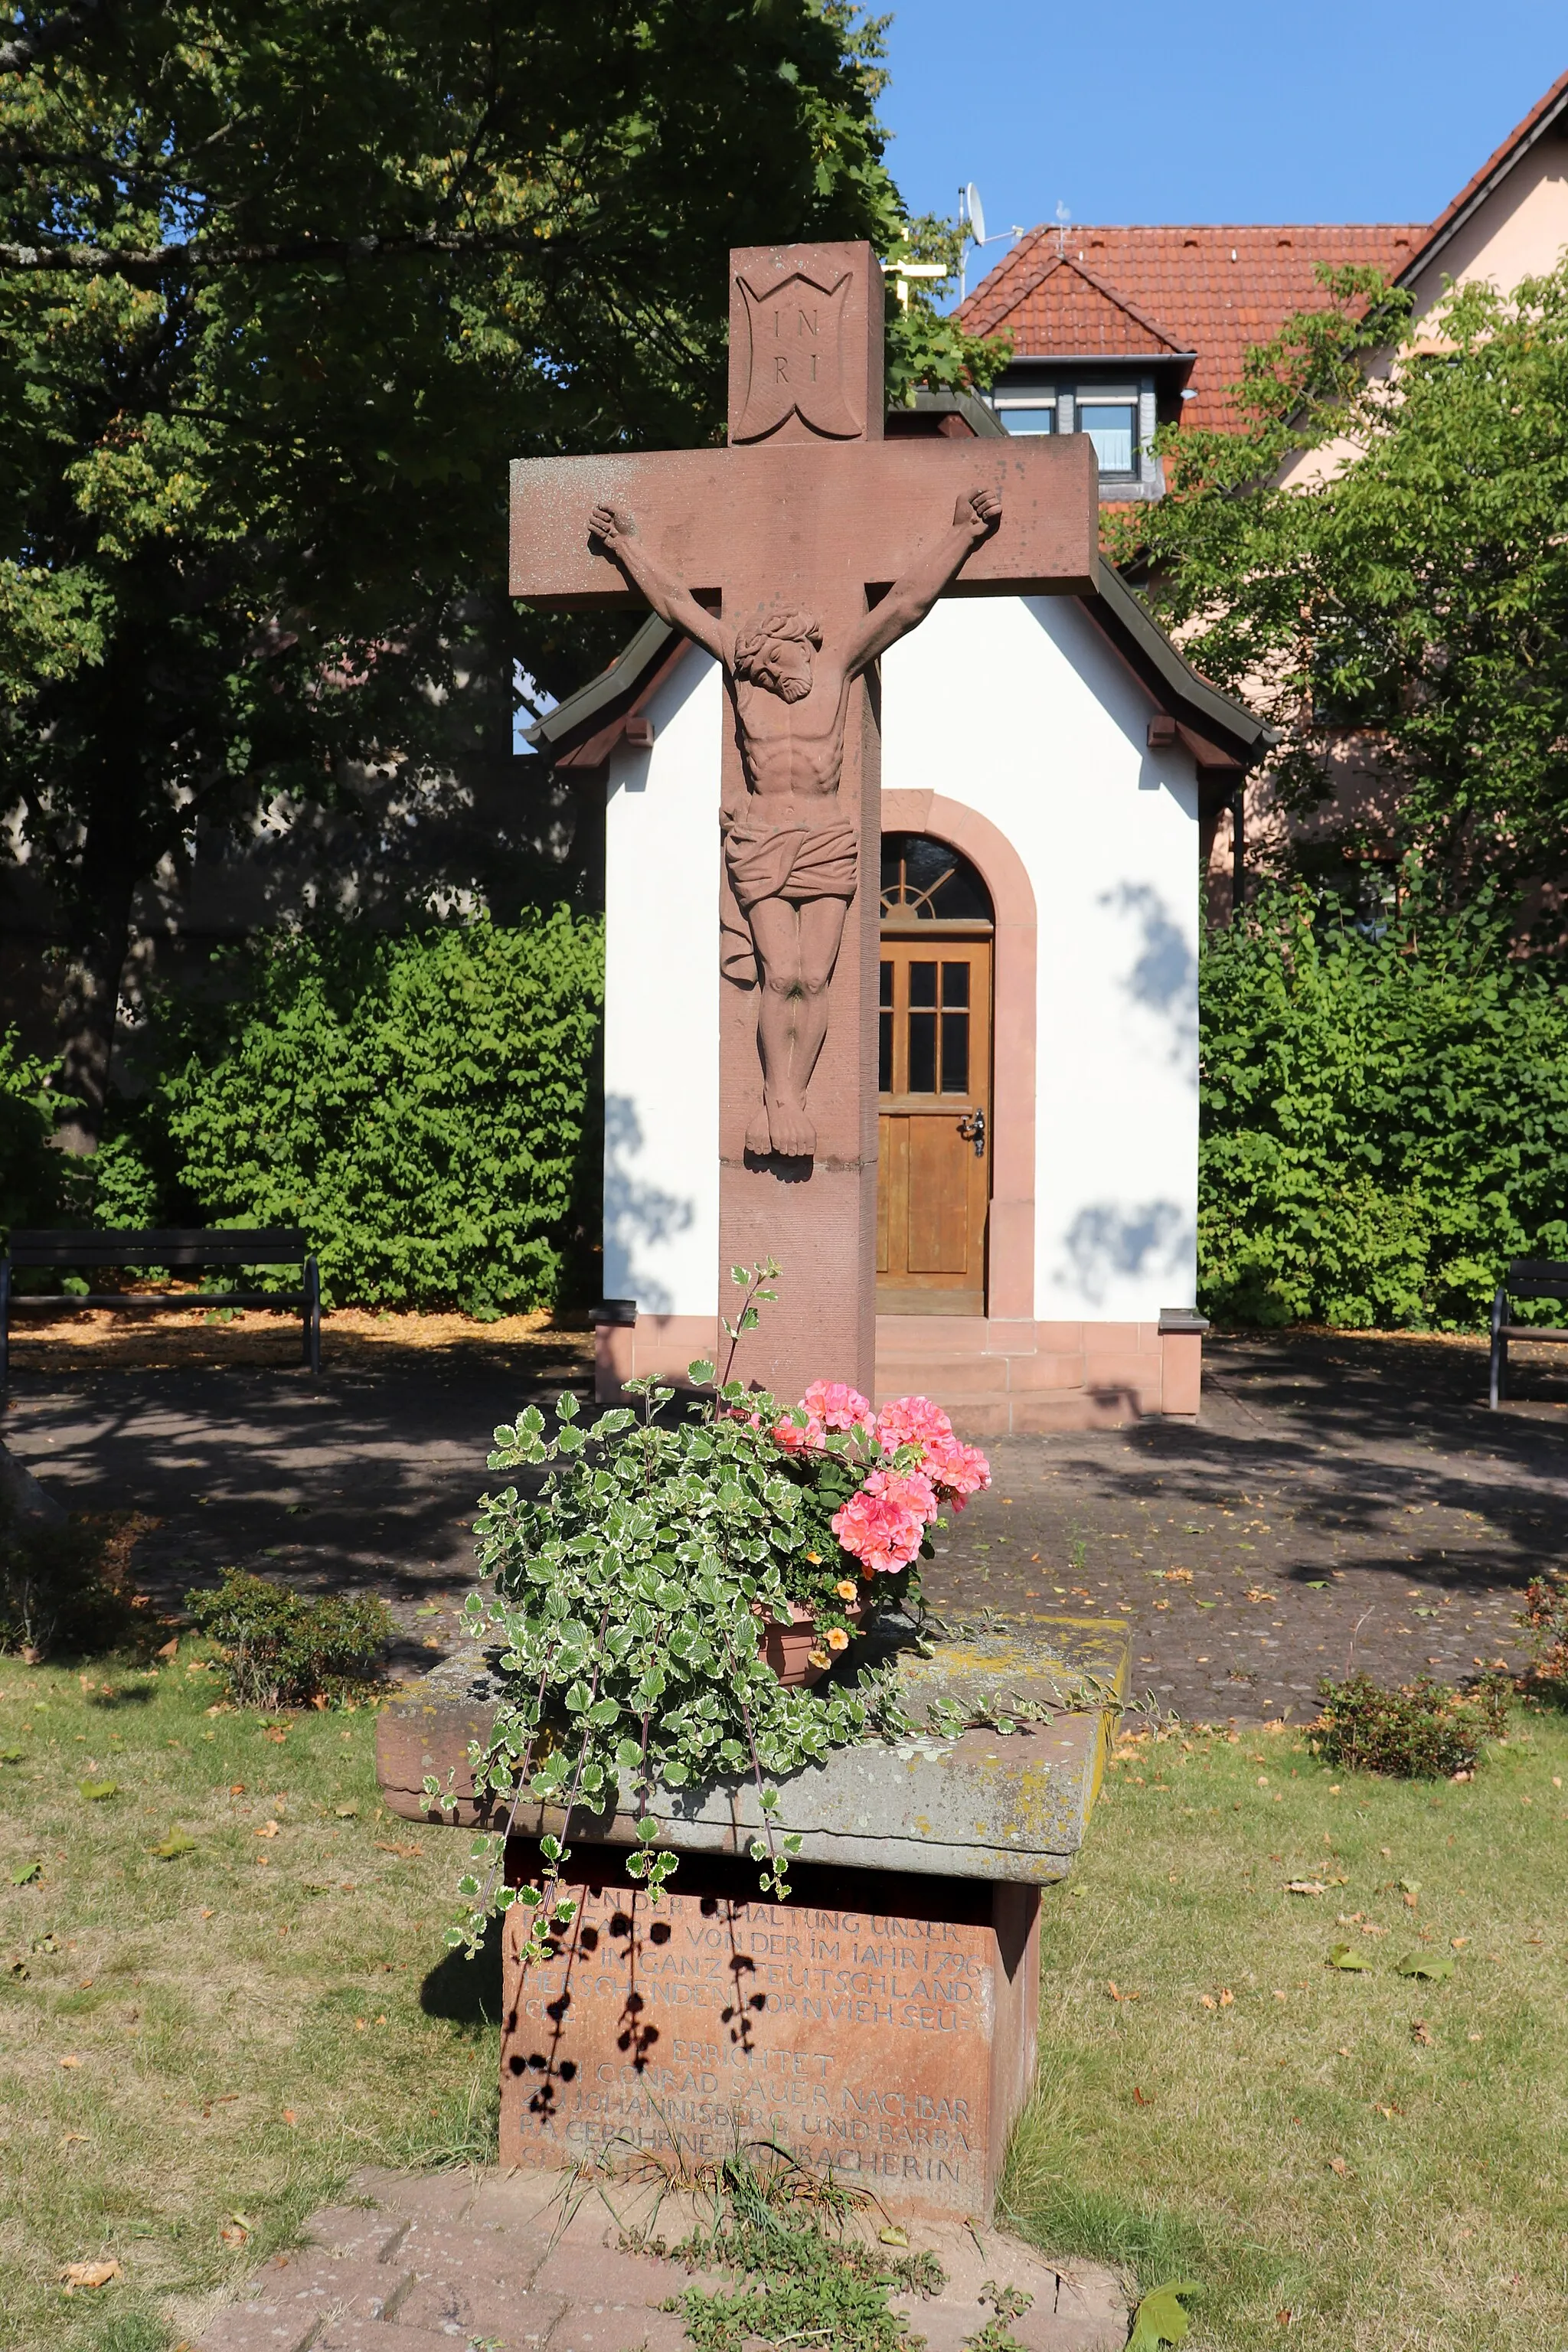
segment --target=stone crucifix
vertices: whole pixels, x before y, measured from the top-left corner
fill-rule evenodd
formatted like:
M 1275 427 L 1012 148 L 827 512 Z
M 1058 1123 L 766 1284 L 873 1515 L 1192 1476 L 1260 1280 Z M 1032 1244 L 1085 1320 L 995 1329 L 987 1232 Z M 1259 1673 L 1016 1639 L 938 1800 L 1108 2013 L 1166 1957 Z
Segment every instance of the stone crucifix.
M 732 945 L 738 924 L 726 914 L 726 976 L 760 982 L 757 1021 L 763 1097 L 746 1126 L 745 1146 L 751 1155 L 812 1159 L 817 1145 L 805 1096 L 828 1026 L 828 992 L 847 912 L 858 887 L 858 833 L 838 806 L 847 719 L 853 683 L 879 656 L 917 625 L 1001 516 L 1000 499 L 984 486 L 957 500 L 950 530 L 929 544 L 883 598 L 836 641 L 812 612 L 784 604 L 740 628 L 706 610 L 646 548 L 630 513 L 605 506 L 595 507 L 588 526 L 657 613 L 721 661 L 730 690 L 748 802 L 722 813 L 728 891 L 750 932 L 750 950 Z
M 1088 439 L 884 437 L 882 272 L 868 245 L 747 248 L 731 254 L 730 436 L 726 448 L 518 462 L 512 468 L 510 586 L 515 597 L 570 608 L 647 604 L 723 665 L 731 718 L 717 793 L 714 866 L 690 877 L 692 919 L 710 919 L 725 981 L 721 1013 L 720 1266 L 773 1255 L 786 1269 L 781 1295 L 738 1369 L 792 1397 L 817 1375 L 874 1388 L 879 800 L 879 656 L 921 621 L 940 594 L 1092 593 L 1098 563 L 1098 476 Z M 962 679 L 931 679 L 931 693 L 963 693 Z

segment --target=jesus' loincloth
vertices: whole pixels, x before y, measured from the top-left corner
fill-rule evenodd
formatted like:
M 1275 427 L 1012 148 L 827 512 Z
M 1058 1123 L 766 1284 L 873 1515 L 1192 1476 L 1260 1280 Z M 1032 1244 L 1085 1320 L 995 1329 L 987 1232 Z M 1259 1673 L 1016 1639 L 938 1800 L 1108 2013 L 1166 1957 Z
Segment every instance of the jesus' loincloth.
M 853 826 L 837 819 L 815 826 L 797 821 L 771 825 L 737 821 L 726 826 L 724 834 L 725 886 L 721 913 L 721 970 L 727 979 L 753 982 L 757 977 L 754 950 L 745 918 L 754 905 L 775 897 L 795 904 L 826 898 L 853 899 L 858 885 L 858 845 Z

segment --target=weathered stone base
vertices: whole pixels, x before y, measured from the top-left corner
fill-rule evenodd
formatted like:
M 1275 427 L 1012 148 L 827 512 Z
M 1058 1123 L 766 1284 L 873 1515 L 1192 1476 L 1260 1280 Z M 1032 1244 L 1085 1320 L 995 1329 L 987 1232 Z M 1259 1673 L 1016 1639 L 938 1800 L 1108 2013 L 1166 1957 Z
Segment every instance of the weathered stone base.
M 1038 1890 L 1033 1886 L 795 1864 L 788 1904 L 758 1901 L 754 1864 L 687 1853 L 657 1906 L 627 1878 L 624 1851 L 577 1846 L 566 1874 L 581 1905 L 552 1962 L 525 1970 L 520 1910 L 506 1916 L 500 2161 L 532 2167 L 661 2150 L 696 2166 L 733 2153 L 750 2140 L 775 2139 L 816 2168 L 833 2167 L 893 2210 L 989 2217 L 1008 2137 L 1033 2083 L 1038 1994 Z M 539 1882 L 538 1846 L 515 1840 L 508 1849 L 509 1883 Z

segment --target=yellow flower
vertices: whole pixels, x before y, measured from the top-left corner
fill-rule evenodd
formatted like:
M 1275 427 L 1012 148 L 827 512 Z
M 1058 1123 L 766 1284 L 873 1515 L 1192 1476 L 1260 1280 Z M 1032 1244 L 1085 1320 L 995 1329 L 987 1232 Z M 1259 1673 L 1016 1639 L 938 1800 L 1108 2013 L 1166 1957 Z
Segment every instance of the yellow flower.
M 808 1661 L 814 1667 L 827 1667 L 832 1663 L 828 1652 L 819 1647 L 814 1647 L 808 1654 Z
M 848 1647 L 849 1638 L 847 1632 L 841 1628 L 833 1628 L 828 1632 L 826 1638 L 829 1648 L 835 1652 L 841 1652 Z
M 808 1550 L 805 1557 L 809 1563 L 815 1565 L 822 1565 L 822 1556 L 816 1551 Z
M 855 1601 L 857 1595 L 857 1588 L 852 1580 L 846 1579 L 838 1581 L 836 1585 L 835 1590 L 838 1596 L 847 1603 Z

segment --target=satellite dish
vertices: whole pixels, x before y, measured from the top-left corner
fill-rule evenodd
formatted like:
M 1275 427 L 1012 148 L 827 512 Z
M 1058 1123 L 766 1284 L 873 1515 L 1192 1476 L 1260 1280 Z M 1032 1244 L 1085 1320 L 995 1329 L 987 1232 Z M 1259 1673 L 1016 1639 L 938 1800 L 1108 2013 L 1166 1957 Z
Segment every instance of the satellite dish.
M 965 205 L 969 223 L 975 243 L 982 245 L 986 241 L 984 210 L 977 187 L 971 181 L 964 190 Z

